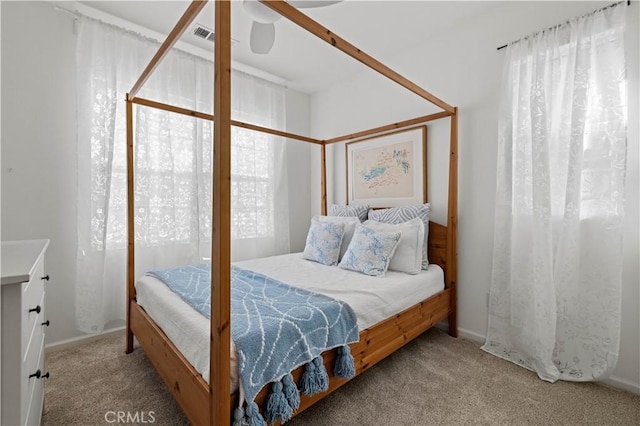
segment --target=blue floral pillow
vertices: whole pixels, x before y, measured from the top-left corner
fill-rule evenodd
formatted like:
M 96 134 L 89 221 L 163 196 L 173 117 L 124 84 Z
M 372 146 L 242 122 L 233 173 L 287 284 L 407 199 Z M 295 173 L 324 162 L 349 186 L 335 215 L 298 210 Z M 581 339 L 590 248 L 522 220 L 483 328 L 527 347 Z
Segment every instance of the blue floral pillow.
M 358 217 L 361 223 L 367 220 L 369 209 L 369 205 L 343 205 L 333 204 L 329 206 L 328 216 L 351 217 Z
M 369 275 L 382 277 L 386 273 L 387 269 L 401 237 L 401 232 L 392 232 L 376 231 L 361 225 L 357 225 L 355 232 L 347 250 L 338 266 L 341 268 L 356 271 Z
M 307 237 L 305 247 L 302 258 L 330 266 L 334 266 L 338 264 L 342 240 L 345 232 L 345 223 L 331 222 L 323 222 L 314 217 L 312 221 Z

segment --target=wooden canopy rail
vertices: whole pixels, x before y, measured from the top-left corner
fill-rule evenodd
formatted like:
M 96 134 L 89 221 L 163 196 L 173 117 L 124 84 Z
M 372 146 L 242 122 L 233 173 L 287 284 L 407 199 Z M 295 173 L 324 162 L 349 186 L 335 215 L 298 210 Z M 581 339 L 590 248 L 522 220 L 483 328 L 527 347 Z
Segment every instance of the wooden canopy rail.
M 379 135 L 388 131 L 403 129 L 414 125 L 436 120 L 442 118 L 449 117 L 454 114 L 447 111 L 437 113 L 419 117 L 412 119 L 383 126 L 343 136 L 330 139 L 323 142 L 326 144 L 331 144 L 365 137 L 373 135 Z
M 154 101 L 143 98 L 135 97 L 130 99 L 132 103 L 189 116 L 210 121 L 214 121 L 214 115 L 191 110 Z M 308 137 L 252 124 L 236 120 L 231 120 L 231 125 L 251 130 L 305 142 L 323 145 L 323 141 Z
M 136 97 L 137 93 L 181 35 L 206 4 L 206 0 L 194 0 L 187 9 L 126 97 L 127 135 L 128 258 L 127 265 L 127 353 L 132 352 L 134 334 L 189 420 L 194 424 L 229 425 L 231 417 L 229 409 L 235 401 L 230 392 L 230 180 L 231 125 L 321 145 L 321 211 L 327 213 L 326 145 L 337 143 L 447 117 L 451 117 L 448 209 L 447 226 L 429 223 L 429 259 L 445 270 L 445 290 L 361 333 L 359 342 L 351 346 L 356 365 L 356 375 L 367 369 L 444 318 L 448 318 L 450 335 L 456 336 L 457 224 L 457 108 L 446 103 L 352 45 L 282 0 L 260 1 L 296 24 L 444 111 L 323 141 L 238 121 L 231 120 L 231 33 L 230 28 L 231 6 L 229 0 L 215 1 L 214 114 L 207 114 Z M 211 295 L 210 363 L 210 380 L 207 384 L 155 323 L 137 303 L 135 289 L 134 171 L 133 103 L 208 120 L 214 121 L 212 254 Z M 302 396 L 299 412 L 347 382 L 331 376 L 329 391 L 309 397 Z M 325 363 L 329 368 L 334 357 L 330 351 L 325 357 Z M 264 390 L 255 401 L 261 403 L 267 394 Z

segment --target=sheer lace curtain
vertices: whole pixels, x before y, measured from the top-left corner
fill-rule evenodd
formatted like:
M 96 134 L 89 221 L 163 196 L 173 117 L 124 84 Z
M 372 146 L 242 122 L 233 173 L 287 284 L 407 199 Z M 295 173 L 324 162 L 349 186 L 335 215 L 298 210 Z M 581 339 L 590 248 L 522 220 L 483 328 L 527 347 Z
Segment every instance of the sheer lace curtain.
M 78 244 L 76 290 L 76 319 L 79 330 L 91 333 L 101 332 L 105 324 L 125 317 L 126 301 L 126 181 L 125 95 L 157 49 L 158 43 L 131 32 L 82 16 L 79 20 L 76 57 L 78 73 L 77 95 L 78 109 Z M 210 257 L 211 239 L 212 123 L 145 107 L 134 107 L 135 135 L 135 216 L 136 272 L 138 276 L 150 269 L 200 262 Z M 232 135 L 232 244 L 234 260 L 284 253 L 289 251 L 288 199 L 286 183 L 285 142 L 278 138 L 234 127 Z M 146 84 L 139 96 L 204 112 L 212 112 L 213 67 L 211 62 L 174 49 L 166 58 Z M 283 87 L 234 71 L 232 78 L 232 115 L 234 119 L 274 128 L 284 128 L 285 106 Z
M 509 46 L 506 53 L 499 123 L 498 169 L 495 220 L 494 253 L 488 333 L 483 350 L 535 371 L 542 379 L 553 382 L 559 379 L 577 381 L 597 380 L 610 375 L 618 358 L 621 311 L 622 233 L 624 183 L 626 162 L 626 70 L 623 40 L 625 6 L 618 5 L 575 19 L 555 29 L 542 32 Z

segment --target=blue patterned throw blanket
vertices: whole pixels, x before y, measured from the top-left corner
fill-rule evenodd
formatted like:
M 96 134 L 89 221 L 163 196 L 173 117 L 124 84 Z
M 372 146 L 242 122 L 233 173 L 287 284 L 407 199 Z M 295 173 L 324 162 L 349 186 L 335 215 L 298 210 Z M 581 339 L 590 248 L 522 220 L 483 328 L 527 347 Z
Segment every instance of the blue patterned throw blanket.
M 231 273 L 231 335 L 236 347 L 242 389 L 247 402 L 246 411 L 241 405 L 234 414 L 234 425 L 264 425 L 265 421 L 254 401 L 257 394 L 266 385 L 271 383 L 271 390 L 263 411 L 267 421 L 271 423 L 288 421 L 299 405 L 299 392 L 309 395 L 328 389 L 328 376 L 322 361 L 321 353 L 328 349 L 339 348 L 333 373 L 339 378 L 352 378 L 356 372 L 348 344 L 359 340 L 356 315 L 349 305 L 326 296 L 288 285 L 259 273 L 232 266 Z M 161 280 L 187 303 L 206 317 L 210 319 L 210 264 L 202 264 L 152 271 L 147 274 Z M 305 370 L 298 385 L 294 383 L 290 372 L 304 364 Z

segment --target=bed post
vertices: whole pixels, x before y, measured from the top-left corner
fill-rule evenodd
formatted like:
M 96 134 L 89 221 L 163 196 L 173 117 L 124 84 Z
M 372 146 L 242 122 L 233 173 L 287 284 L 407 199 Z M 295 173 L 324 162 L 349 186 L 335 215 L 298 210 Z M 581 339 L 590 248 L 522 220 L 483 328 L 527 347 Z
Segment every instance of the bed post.
M 211 278 L 211 317 L 210 340 L 210 373 L 209 394 L 210 424 L 218 426 L 228 426 L 230 422 L 230 322 L 230 253 L 231 169 L 231 33 L 230 29 L 231 9 L 231 2 L 216 0 L 215 9 L 214 105 L 214 122 L 213 195 Z
M 135 299 L 135 276 L 134 249 L 135 245 L 134 224 L 134 189 L 133 170 L 134 166 L 133 157 L 133 105 L 128 93 L 126 96 L 126 120 L 127 166 L 127 237 L 128 241 L 127 264 L 127 306 L 126 310 L 127 314 L 126 335 L 126 353 L 131 353 L 133 350 L 133 333 L 131 327 L 131 317 L 130 312 L 131 308 L 131 304 Z
M 327 144 L 323 143 L 321 149 L 321 215 L 327 215 L 327 184 L 326 161 L 326 145 Z
M 457 189 L 458 183 L 458 158 L 457 154 L 458 146 L 458 110 L 456 106 L 451 116 L 450 143 L 449 178 L 448 209 L 447 235 L 446 274 L 445 280 L 447 286 L 450 290 L 450 312 L 448 316 L 449 330 L 449 334 L 454 337 L 457 337 L 457 293 L 456 289 L 457 281 L 457 200 L 458 193 Z

